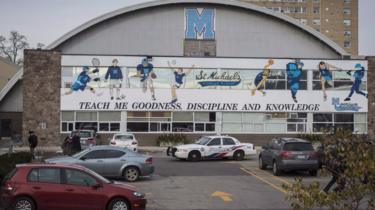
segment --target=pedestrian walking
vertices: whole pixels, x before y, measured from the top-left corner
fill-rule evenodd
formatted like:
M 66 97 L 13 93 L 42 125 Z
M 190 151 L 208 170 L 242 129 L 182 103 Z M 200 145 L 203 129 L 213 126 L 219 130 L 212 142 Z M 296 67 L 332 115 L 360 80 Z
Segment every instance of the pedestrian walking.
M 72 137 L 72 149 L 74 154 L 80 152 L 82 150 L 80 140 L 80 133 L 79 131 L 75 133 L 74 134 Z
M 36 146 L 37 148 L 38 142 L 38 138 L 35 134 L 34 131 L 29 131 L 29 136 L 28 140 L 30 151 L 31 155 L 32 153 L 32 158 L 35 159 L 34 153 Z

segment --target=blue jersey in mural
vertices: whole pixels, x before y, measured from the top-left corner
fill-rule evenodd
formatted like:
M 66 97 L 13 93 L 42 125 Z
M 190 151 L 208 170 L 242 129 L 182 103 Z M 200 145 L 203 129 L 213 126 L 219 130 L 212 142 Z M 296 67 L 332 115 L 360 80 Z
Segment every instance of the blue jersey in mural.
M 286 70 L 288 83 L 289 85 L 291 90 L 292 98 L 293 98 L 295 102 L 297 102 L 296 97 L 297 91 L 298 91 L 300 87 L 299 82 L 300 84 L 300 79 L 302 75 L 302 69 L 303 63 L 293 62 L 289 62 L 286 67 L 287 71 Z M 298 65 L 302 65 L 301 66 L 299 69 Z
M 82 91 L 86 88 L 87 84 L 91 80 L 86 71 L 82 71 L 77 78 L 73 83 L 71 87 L 71 90 L 76 91 L 80 90 Z
M 261 81 L 262 81 L 263 77 L 263 72 L 261 72 L 257 74 L 254 80 L 254 85 L 257 86 L 258 86 Z
M 142 65 L 144 64 L 139 64 L 137 67 L 137 71 L 142 75 L 141 78 L 140 82 L 141 81 L 142 82 L 146 80 L 153 69 L 153 65 L 149 63 L 148 62 L 147 66 Z
M 182 85 L 183 83 L 183 79 L 186 75 L 187 74 L 183 73 L 174 72 L 175 80 L 175 81 L 178 85 Z
M 330 72 L 327 68 L 319 68 L 320 74 L 322 78 L 326 81 L 330 81 L 332 80 L 332 76 Z
M 123 76 L 121 68 L 117 66 L 110 66 L 107 71 L 105 77 L 106 80 L 110 78 L 111 79 L 121 79 L 122 81 L 123 77 Z

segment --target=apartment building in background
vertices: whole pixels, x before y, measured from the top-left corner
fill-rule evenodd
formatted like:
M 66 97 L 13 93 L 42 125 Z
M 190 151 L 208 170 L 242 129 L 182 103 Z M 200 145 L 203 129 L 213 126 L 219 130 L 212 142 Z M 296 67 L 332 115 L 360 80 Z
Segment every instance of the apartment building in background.
M 358 55 L 358 0 L 242 0 L 259 6 L 267 8 L 275 12 L 284 14 L 299 20 L 301 23 L 309 26 L 320 32 L 338 44 L 352 55 Z

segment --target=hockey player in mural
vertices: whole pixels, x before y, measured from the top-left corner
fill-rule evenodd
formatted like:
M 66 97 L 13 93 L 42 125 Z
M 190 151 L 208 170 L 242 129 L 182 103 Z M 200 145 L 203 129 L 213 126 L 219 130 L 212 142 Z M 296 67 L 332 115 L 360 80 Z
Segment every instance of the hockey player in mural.
M 171 69 L 173 73 L 174 79 L 171 86 L 171 93 L 172 99 L 171 103 L 175 103 L 178 100 L 176 91 L 179 88 L 183 85 L 184 81 L 183 81 L 186 76 L 190 73 L 195 66 L 196 65 L 191 65 L 193 66 L 189 69 L 185 70 L 182 68 L 177 68 L 177 69 L 172 67 L 169 61 L 168 60 L 168 65 Z
M 254 96 L 257 90 L 263 94 L 264 97 L 266 94 L 266 92 L 262 89 L 265 89 L 265 86 L 268 79 L 270 75 L 270 65 L 271 67 L 274 63 L 274 61 L 273 59 L 269 59 L 267 64 L 264 66 L 263 71 L 257 74 L 254 80 L 255 89 L 254 87 L 251 91 L 251 95 Z
M 351 88 L 350 92 L 348 96 L 344 101 L 350 101 L 353 94 L 356 93 L 363 96 L 368 97 L 368 94 L 367 94 L 359 89 L 361 89 L 362 78 L 363 79 L 365 75 L 365 71 L 364 67 L 360 64 L 359 63 L 355 65 L 354 73 L 352 75 L 352 71 L 348 71 L 347 74 L 354 77 L 354 82 Z
M 292 97 L 294 102 L 297 103 L 298 103 L 297 97 L 296 96 L 298 91 L 300 87 L 300 79 L 302 75 L 302 69 L 304 65 L 304 63 L 297 59 L 293 62 L 289 62 L 286 66 L 287 80 L 290 87 Z
M 69 91 L 66 92 L 62 95 L 69 95 L 80 90 L 81 91 L 87 90 L 88 89 L 94 94 L 96 93 L 94 88 L 88 85 L 88 83 L 92 80 L 90 76 L 90 74 L 93 74 L 98 73 L 99 70 L 97 69 L 90 71 L 88 66 L 84 66 L 83 65 L 82 70 L 78 76 L 73 82 L 71 86 Z M 102 93 L 98 93 L 97 96 L 103 95 L 102 94 Z
M 105 80 L 108 81 L 109 79 L 109 87 L 111 99 L 112 101 L 114 98 L 114 88 L 116 91 L 116 99 L 118 100 L 122 99 L 120 97 L 120 91 L 122 86 L 123 76 L 121 68 L 118 65 L 118 61 L 117 59 L 113 59 L 112 64 L 112 66 L 109 66 L 105 75 Z
M 145 58 L 141 61 L 143 62 L 137 66 L 137 76 L 141 78 L 140 81 L 142 84 L 142 88 L 144 93 L 146 93 L 147 89 L 150 89 L 150 91 L 152 95 L 152 100 L 156 100 L 154 87 L 153 83 L 153 79 L 156 79 L 156 75 L 153 71 L 153 65 L 150 63 L 149 63 L 147 58 Z
M 341 70 L 341 69 L 337 67 L 327 63 L 323 61 L 321 61 L 318 66 L 320 77 L 321 85 L 323 93 L 323 100 L 325 101 L 327 100 L 326 87 L 327 84 L 332 87 L 333 86 L 332 75 L 331 69 L 334 69 Z

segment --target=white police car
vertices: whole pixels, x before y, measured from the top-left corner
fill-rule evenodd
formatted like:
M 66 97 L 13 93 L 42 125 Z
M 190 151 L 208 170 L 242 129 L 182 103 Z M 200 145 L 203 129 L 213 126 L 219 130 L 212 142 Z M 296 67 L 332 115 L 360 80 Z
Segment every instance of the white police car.
M 169 147 L 167 151 L 167 155 L 170 156 L 170 155 L 179 159 L 186 159 L 192 161 L 198 161 L 204 159 L 209 159 L 232 158 L 235 160 L 243 160 L 245 156 L 256 156 L 256 151 L 253 144 L 249 143 L 240 143 L 236 138 L 229 136 L 206 136 L 201 138 L 193 144 L 179 145 L 180 146 Z

